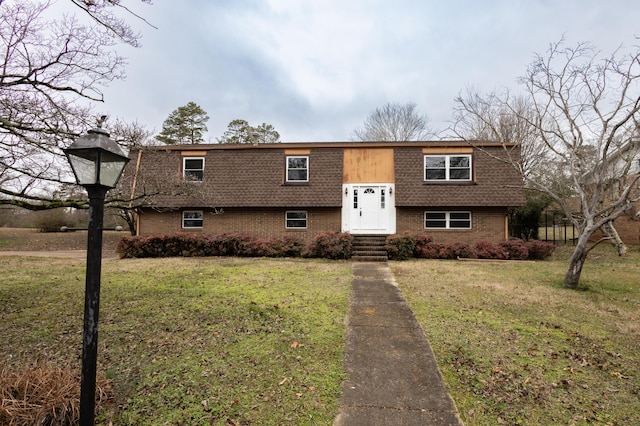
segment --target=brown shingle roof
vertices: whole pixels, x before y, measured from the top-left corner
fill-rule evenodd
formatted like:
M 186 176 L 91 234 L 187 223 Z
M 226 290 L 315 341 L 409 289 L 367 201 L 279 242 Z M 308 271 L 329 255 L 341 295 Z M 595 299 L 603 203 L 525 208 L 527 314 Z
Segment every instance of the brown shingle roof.
M 517 171 L 512 165 L 500 160 L 494 157 L 506 158 L 506 153 L 501 146 L 475 148 L 472 159 L 475 177 L 475 181 L 468 183 L 425 183 L 424 178 L 424 165 L 421 147 L 400 147 L 395 149 L 396 206 L 448 206 L 452 207 L 473 206 L 518 206 L 526 204 L 522 180 Z M 512 151 L 510 155 L 518 155 L 518 151 Z
M 285 149 L 291 149 L 287 144 L 278 144 L 276 149 L 237 149 L 234 145 L 226 149 L 217 144 L 214 149 L 205 145 L 198 145 L 199 150 L 190 149 L 196 157 L 206 150 L 203 182 L 182 182 L 181 176 L 182 158 L 187 152 L 173 149 L 146 149 L 142 152 L 135 192 L 139 197 L 145 191 L 150 194 L 160 188 L 163 194 L 151 197 L 148 205 L 156 208 L 209 207 L 223 208 L 228 207 L 339 207 L 341 203 L 342 173 L 342 148 L 311 149 L 309 153 L 309 183 L 286 184 L 285 179 L 286 158 Z M 132 160 L 128 165 L 127 176 L 133 176 L 138 154 L 137 150 L 131 153 Z
M 526 204 L 521 179 L 513 167 L 492 157 L 506 155 L 500 144 L 482 143 L 483 149 L 474 148 L 473 160 L 476 181 L 468 184 L 428 184 L 424 182 L 422 147 L 469 147 L 469 143 L 458 141 L 397 143 L 378 142 L 316 143 L 285 143 L 266 145 L 196 145 L 143 148 L 138 168 L 138 150 L 133 151 L 123 179 L 125 187 L 131 188 L 136 174 L 135 192 L 138 197 L 145 193 L 160 193 L 148 199 L 147 205 L 157 208 L 204 207 L 342 207 L 343 148 L 394 147 L 395 188 L 395 202 L 397 206 L 516 206 Z M 304 184 L 289 184 L 285 182 L 286 150 L 305 149 L 309 154 L 309 182 Z M 202 182 L 183 182 L 181 176 L 182 159 L 184 155 L 205 156 L 204 178 Z

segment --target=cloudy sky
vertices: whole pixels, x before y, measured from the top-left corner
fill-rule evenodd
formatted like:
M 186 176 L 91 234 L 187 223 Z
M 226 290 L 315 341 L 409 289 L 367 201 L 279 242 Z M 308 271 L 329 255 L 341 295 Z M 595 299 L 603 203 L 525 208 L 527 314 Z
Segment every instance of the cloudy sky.
M 565 37 L 569 45 L 588 40 L 605 52 L 611 53 L 617 46 L 640 44 L 640 3 L 635 0 L 405 0 L 155 0 L 152 6 L 131 3 L 134 9 L 158 29 L 131 20 L 143 36 L 141 48 L 121 48 L 129 60 L 126 80 L 112 83 L 105 91 L 106 103 L 97 110 L 128 120 L 136 120 L 157 132 L 172 111 L 190 101 L 199 104 L 210 116 L 208 138 L 212 142 L 222 135 L 230 121 L 239 118 L 253 124 L 270 123 L 279 131 L 283 142 L 347 141 L 372 110 L 388 102 L 417 104 L 419 112 L 428 116 L 434 129 L 445 129 L 451 119 L 455 96 L 470 86 L 484 93 L 501 87 L 518 88 L 516 78 L 524 74 L 535 53 L 544 53 L 551 43 Z

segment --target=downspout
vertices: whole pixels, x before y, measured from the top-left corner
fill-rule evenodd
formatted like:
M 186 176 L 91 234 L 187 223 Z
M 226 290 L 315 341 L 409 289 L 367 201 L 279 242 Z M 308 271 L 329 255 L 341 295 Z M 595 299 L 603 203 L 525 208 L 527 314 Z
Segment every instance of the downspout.
M 130 198 L 129 205 L 130 209 L 133 205 L 133 200 L 135 196 L 135 192 L 137 184 L 137 177 L 138 177 L 140 162 L 141 164 L 142 148 L 138 152 L 135 169 L 133 178 L 132 182 Z M 140 230 L 139 215 L 136 215 L 136 236 L 140 236 Z
M 504 216 L 504 240 L 507 241 L 509 240 L 509 218 L 508 214 Z

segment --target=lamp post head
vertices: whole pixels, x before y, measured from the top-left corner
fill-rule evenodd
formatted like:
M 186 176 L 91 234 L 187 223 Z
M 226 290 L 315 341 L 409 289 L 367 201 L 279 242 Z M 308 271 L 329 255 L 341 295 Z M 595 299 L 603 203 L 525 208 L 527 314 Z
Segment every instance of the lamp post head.
M 129 159 L 115 141 L 111 139 L 109 133 L 101 128 L 90 129 L 87 134 L 79 137 L 67 148 L 63 150 L 72 168 L 78 184 L 82 186 L 97 186 L 107 188 L 115 187 Z

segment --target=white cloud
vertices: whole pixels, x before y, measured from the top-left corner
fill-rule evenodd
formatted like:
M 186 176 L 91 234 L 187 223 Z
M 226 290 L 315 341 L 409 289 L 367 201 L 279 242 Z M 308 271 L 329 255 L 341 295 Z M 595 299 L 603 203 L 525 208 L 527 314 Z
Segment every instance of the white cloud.
M 497 0 L 482 2 L 467 0 L 438 1 L 400 0 L 393 2 L 378 0 L 293 0 L 193 1 L 159 2 L 137 11 L 160 29 L 154 30 L 141 25 L 144 35 L 142 48 L 130 52 L 129 80 L 114 83 L 107 93 L 106 110 L 125 119 L 137 118 L 158 130 L 170 111 L 193 100 L 210 114 L 209 133 L 213 140 L 222 134 L 231 120 L 241 117 L 255 124 L 266 122 L 274 125 L 286 141 L 346 140 L 371 110 L 387 102 L 416 102 L 421 112 L 429 115 L 435 127 L 444 127 L 451 116 L 454 97 L 468 85 L 487 91 L 503 85 L 515 87 L 515 78 L 524 73 L 535 52 L 541 53 L 564 34 L 570 44 L 587 39 L 607 52 L 624 43 L 631 46 L 638 31 L 636 21 L 640 6 L 632 0 L 605 3 L 594 0 L 553 2 L 542 0 L 517 1 Z

